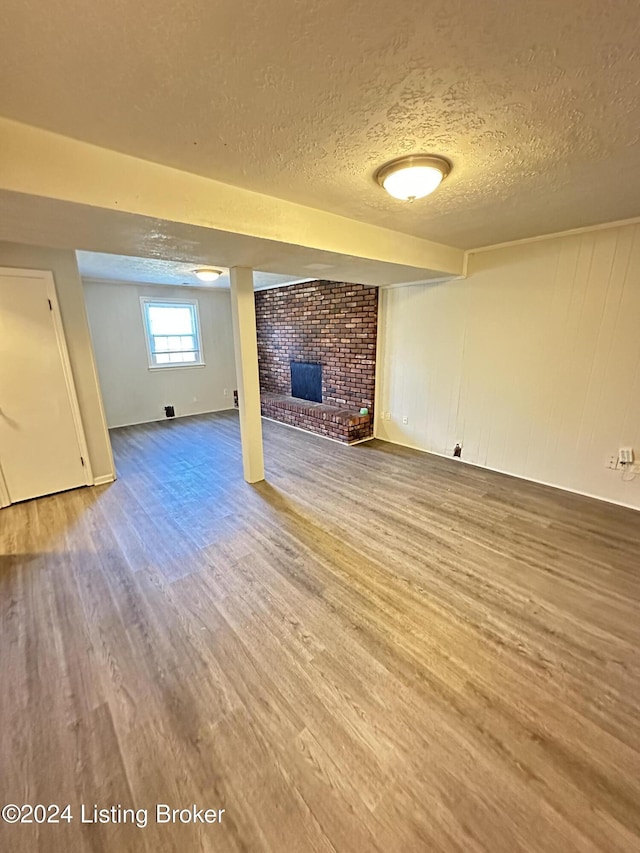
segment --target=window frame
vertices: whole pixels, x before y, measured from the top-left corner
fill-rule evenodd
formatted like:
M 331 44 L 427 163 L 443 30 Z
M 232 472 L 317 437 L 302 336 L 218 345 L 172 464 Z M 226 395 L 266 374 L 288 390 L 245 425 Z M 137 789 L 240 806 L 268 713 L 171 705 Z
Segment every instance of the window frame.
M 197 299 L 183 299 L 140 296 L 140 303 L 148 365 L 148 370 L 159 370 L 193 368 L 204 367 L 205 363 L 199 314 L 199 305 Z M 197 345 L 196 351 L 199 355 L 199 360 L 190 362 L 157 363 L 154 359 L 155 354 L 152 349 L 152 336 L 147 306 L 170 307 L 183 306 L 191 309 L 195 327 L 193 336 Z

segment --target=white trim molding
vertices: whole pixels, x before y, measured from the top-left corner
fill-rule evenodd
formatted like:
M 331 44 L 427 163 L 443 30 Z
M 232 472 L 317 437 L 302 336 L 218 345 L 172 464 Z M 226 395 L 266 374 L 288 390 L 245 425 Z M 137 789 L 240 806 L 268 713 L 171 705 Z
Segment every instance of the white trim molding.
M 11 505 L 11 501 L 2 470 L 0 466 L 0 508 L 4 508 Z
M 544 480 L 531 477 L 525 477 L 503 469 L 481 464 L 447 454 L 432 450 L 428 450 L 409 443 L 394 441 L 376 436 L 380 440 L 390 444 L 401 446 L 414 451 L 448 460 L 454 464 L 461 464 L 516 479 L 525 482 L 532 483 L 563 492 L 587 498 L 592 500 L 626 508 L 640 513 L 640 509 L 636 505 L 583 490 L 571 488 Z
M 106 474 L 95 478 L 93 482 L 93 486 L 99 486 L 108 484 L 114 482 L 116 478 L 115 474 Z
M 634 217 L 629 219 L 584 226 L 559 232 L 555 232 L 518 239 L 471 249 L 465 250 L 464 268 L 465 276 L 468 264 L 468 257 L 472 255 L 520 245 L 539 242 L 552 239 L 575 236 L 587 233 L 630 226 L 636 225 L 640 224 L 640 217 Z

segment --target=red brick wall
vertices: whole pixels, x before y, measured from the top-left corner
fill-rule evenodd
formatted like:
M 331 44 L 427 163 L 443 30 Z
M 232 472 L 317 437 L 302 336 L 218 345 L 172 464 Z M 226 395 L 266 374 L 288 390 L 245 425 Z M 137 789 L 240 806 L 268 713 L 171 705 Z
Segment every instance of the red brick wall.
M 256 312 L 261 390 L 290 395 L 290 361 L 320 362 L 323 367 L 323 403 L 358 408 L 365 406 L 373 410 L 374 398 L 378 292 L 377 288 L 354 284 L 316 281 L 256 292 Z

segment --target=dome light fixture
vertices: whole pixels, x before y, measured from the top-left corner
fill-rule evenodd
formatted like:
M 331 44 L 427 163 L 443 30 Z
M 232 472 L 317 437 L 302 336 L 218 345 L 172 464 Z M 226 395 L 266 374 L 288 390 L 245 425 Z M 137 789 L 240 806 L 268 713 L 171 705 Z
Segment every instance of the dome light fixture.
M 219 270 L 212 269 L 206 268 L 201 268 L 193 271 L 197 278 L 202 281 L 208 283 L 216 281 L 223 273 Z
M 401 157 L 393 160 L 380 167 L 376 173 L 375 178 L 380 185 L 394 198 L 405 201 L 412 201 L 430 194 L 439 186 L 442 181 L 451 172 L 451 163 L 441 156 L 420 154 Z

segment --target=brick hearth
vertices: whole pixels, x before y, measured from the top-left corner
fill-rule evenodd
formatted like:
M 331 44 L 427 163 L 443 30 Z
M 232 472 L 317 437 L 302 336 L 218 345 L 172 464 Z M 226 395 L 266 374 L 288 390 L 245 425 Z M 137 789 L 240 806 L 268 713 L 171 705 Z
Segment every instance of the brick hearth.
M 263 415 L 299 427 L 346 442 L 351 442 L 372 436 L 375 377 L 378 292 L 376 288 L 359 285 L 321 281 L 256 292 L 256 311 L 260 376 Z M 320 362 L 323 369 L 322 404 L 291 398 L 290 361 Z M 368 407 L 370 415 L 360 416 L 360 407 Z
M 372 433 L 372 418 L 371 414 L 363 416 L 351 409 L 345 409 L 325 404 L 302 400 L 288 396 L 264 392 L 261 395 L 262 414 L 266 417 L 294 426 L 348 443 L 352 443 L 370 437 Z

